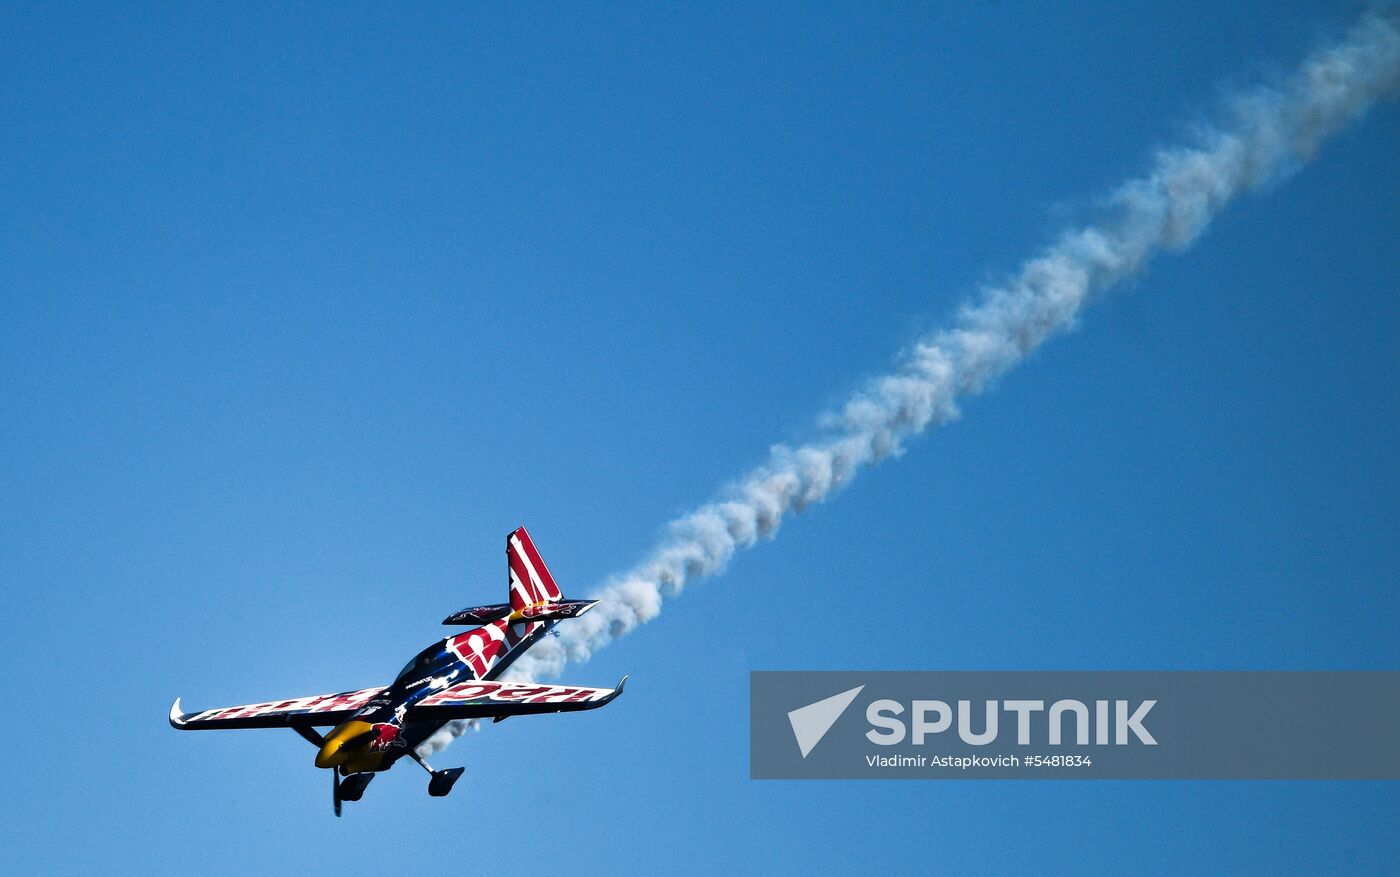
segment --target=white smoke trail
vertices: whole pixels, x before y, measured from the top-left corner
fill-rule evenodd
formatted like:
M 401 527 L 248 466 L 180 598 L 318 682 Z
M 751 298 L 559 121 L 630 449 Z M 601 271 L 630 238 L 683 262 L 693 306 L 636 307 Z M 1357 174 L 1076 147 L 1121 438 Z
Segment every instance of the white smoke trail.
M 556 677 L 567 661 L 585 661 L 597 650 L 658 615 L 664 599 L 677 595 L 690 582 L 722 571 L 736 550 L 774 536 L 785 517 L 842 489 L 863 468 L 902 452 L 906 440 L 958 416 L 958 397 L 977 394 L 1048 339 L 1072 327 L 1083 307 L 1096 295 L 1141 272 L 1157 251 L 1187 248 L 1233 197 L 1288 175 L 1314 154 L 1321 142 L 1361 116 L 1371 104 L 1400 85 L 1400 9 L 1368 13 L 1341 42 L 1311 54 L 1281 87 L 1256 89 L 1233 98 L 1221 122 L 1200 129 L 1194 144 L 1158 151 L 1149 174 L 1126 182 L 1110 195 L 1104 220 L 1067 231 L 1002 285 L 982 291 L 979 301 L 961 309 L 951 327 L 922 338 L 889 374 L 874 379 L 839 410 L 823 419 L 824 437 L 799 447 L 774 446 L 769 461 L 726 489 L 724 497 L 670 523 L 667 537 L 636 567 L 613 578 L 592 596 L 604 601 L 590 613 L 559 627 L 560 636 L 540 642 L 509 671 L 512 678 Z M 433 752 L 464 731 L 468 723 L 455 723 L 423 745 Z

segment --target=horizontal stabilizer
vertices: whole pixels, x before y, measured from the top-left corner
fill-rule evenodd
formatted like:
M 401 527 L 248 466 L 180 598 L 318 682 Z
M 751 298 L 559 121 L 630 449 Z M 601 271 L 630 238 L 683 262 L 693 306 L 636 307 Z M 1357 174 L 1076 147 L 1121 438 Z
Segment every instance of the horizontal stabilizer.
M 443 625 L 478 625 L 509 617 L 510 621 L 532 622 L 573 618 L 583 615 L 599 601 L 585 600 L 563 600 L 529 605 L 513 611 L 511 605 L 507 604 L 473 607 L 457 612 L 443 620 Z
M 540 621 L 573 618 L 583 615 L 599 602 L 595 600 L 564 600 L 559 602 L 542 603 L 522 608 L 514 613 L 512 617 L 525 621 Z
M 442 621 L 442 625 L 474 625 L 485 624 L 506 617 L 513 610 L 509 603 L 472 607 L 462 610 L 449 616 Z

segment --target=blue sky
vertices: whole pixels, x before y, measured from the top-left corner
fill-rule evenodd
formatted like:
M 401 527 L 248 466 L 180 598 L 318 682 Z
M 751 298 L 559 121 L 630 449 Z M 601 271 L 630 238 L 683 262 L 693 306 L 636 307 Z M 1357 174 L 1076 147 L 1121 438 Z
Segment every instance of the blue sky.
M 452 798 L 430 799 L 412 766 L 383 776 L 337 822 L 311 748 L 288 731 L 177 735 L 164 721 L 176 694 L 193 708 L 380 684 L 433 637 L 444 614 L 505 596 L 502 536 L 524 521 L 567 592 L 581 595 L 646 552 L 664 526 L 791 438 L 989 280 L 998 279 L 1186 128 L 1229 88 L 1283 71 L 1362 8 L 1352 3 L 998 3 L 944 5 L 428 8 L 242 6 L 235 10 L 8 5 L 0 13 L 0 559 L 12 743 L 0 821 L 0 864 L 62 872 L 342 872 L 390 867 L 831 871 L 934 868 L 973 873 L 1391 873 L 1400 868 L 1399 786 L 1385 783 L 1086 782 L 760 783 L 747 779 L 747 671 L 752 669 L 1389 668 L 1399 667 L 1400 313 L 1400 112 L 1392 101 L 1335 140 L 1295 179 L 1232 206 L 1191 252 L 1166 258 L 937 431 L 665 608 L 663 615 L 564 678 L 603 685 L 631 673 L 627 695 L 599 713 L 511 721 L 470 736 L 434 760 L 468 767 Z

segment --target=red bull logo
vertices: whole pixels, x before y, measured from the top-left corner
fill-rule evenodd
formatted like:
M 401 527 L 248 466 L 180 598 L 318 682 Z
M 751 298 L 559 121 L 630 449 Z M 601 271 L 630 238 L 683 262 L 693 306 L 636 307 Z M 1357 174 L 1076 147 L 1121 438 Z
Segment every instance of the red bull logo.
M 400 727 L 391 723 L 378 723 L 372 725 L 369 746 L 369 752 L 385 752 L 392 748 L 401 748 L 406 747 L 406 742 L 400 735 Z

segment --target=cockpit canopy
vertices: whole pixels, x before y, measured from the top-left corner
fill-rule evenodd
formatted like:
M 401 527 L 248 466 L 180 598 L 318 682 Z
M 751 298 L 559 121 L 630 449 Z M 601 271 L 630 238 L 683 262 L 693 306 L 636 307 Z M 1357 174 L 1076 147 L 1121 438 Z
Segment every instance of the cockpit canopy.
M 395 680 L 396 682 L 416 673 L 424 673 L 440 661 L 446 653 L 441 644 L 437 644 L 421 652 L 407 663 L 398 674 Z

